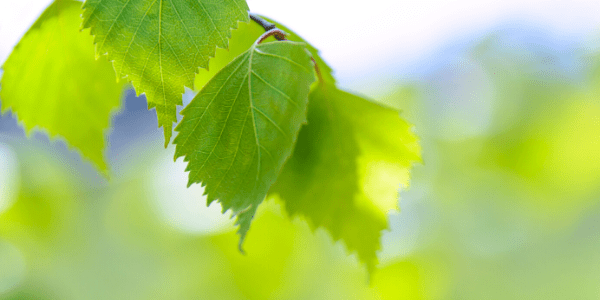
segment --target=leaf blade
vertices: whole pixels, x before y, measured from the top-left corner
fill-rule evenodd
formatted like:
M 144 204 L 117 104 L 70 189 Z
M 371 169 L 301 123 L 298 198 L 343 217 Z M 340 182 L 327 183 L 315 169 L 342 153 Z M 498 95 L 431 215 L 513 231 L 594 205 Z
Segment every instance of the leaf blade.
M 311 69 L 311 62 L 303 43 L 287 42 L 275 42 L 253 46 L 226 66 L 207 83 L 202 90 L 182 112 L 183 118 L 176 130 L 178 134 L 174 141 L 176 147 L 175 158 L 183 156 L 188 163 L 186 170 L 190 172 L 188 185 L 202 182 L 209 203 L 218 199 L 225 211 L 231 209 L 238 218 L 241 245 L 257 207 L 264 199 L 270 186 L 274 183 L 281 168 L 291 152 L 301 125 L 305 120 L 309 88 L 314 79 Z M 287 76 L 294 76 L 292 81 Z
M 414 162 L 420 161 L 420 149 L 416 138 L 410 130 L 410 125 L 398 117 L 398 112 L 371 102 L 365 99 L 337 89 L 334 85 L 321 83 L 310 92 L 307 118 L 309 123 L 302 127 L 294 152 L 285 165 L 277 181 L 269 192 L 271 196 L 278 196 L 283 202 L 290 216 L 303 216 L 313 228 L 325 227 L 335 240 L 343 240 L 349 251 L 356 252 L 371 273 L 374 269 L 377 259 L 376 253 L 380 247 L 381 231 L 387 228 L 387 211 L 396 208 L 398 187 L 400 183 L 407 184 L 407 178 L 402 178 L 401 174 L 394 174 L 392 180 L 386 181 L 377 177 L 377 172 L 394 170 L 399 167 L 402 171 L 408 172 Z
M 217 47 L 227 48 L 231 28 L 237 27 L 237 21 L 246 21 L 248 8 L 245 0 L 230 0 L 217 2 L 204 0 L 195 1 L 173 0 L 87 0 L 84 5 L 84 28 L 91 28 L 98 55 L 107 53 L 119 78 L 129 77 L 138 94 L 146 93 L 149 108 L 156 108 L 159 127 L 164 127 L 165 145 L 170 142 L 173 122 L 177 122 L 176 107 L 182 104 L 182 96 L 185 86 L 193 87 L 194 78 L 199 68 L 207 68 L 209 59 L 214 56 Z

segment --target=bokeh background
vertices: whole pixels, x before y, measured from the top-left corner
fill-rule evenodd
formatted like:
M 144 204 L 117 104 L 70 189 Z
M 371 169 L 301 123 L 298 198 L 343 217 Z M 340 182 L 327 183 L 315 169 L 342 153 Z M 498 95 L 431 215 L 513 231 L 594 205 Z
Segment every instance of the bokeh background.
M 600 299 L 600 29 L 600 1 L 393 1 L 373 0 L 359 4 L 325 0 L 295 1 L 248 0 L 251 10 L 280 20 L 315 45 L 335 70 L 341 86 L 402 109 L 402 116 L 413 124 L 422 144 L 424 164 L 414 167 L 410 189 L 401 193 L 401 212 L 390 215 L 390 230 L 384 233 L 378 270 L 369 278 L 364 267 L 324 230 L 312 231 L 303 219 L 290 220 L 273 199 L 261 207 L 245 244 L 246 256 L 238 253 L 236 232 L 227 215 L 222 216 L 217 203 L 207 208 L 198 184 L 187 189 L 183 162 L 173 163 L 173 147 L 164 150 L 154 111 L 147 111 L 144 96 L 137 98 L 131 90 L 123 92 L 122 109 L 114 114 L 106 155 L 112 171 L 108 181 L 61 140 L 50 140 L 42 131 L 27 137 L 11 113 L 0 117 L 0 299 Z M 50 1 L 46 0 L 1 1 L 0 6 L 0 65 L 16 42 Z

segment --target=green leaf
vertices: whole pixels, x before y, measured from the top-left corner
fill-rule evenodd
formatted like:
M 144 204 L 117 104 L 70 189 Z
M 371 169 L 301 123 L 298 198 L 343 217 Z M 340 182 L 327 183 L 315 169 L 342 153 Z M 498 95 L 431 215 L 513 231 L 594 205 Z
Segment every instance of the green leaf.
M 79 31 L 81 20 L 81 2 L 66 0 L 58 0 L 51 4 L 24 36 L 15 48 L 3 66 L 4 72 L 1 83 L 0 96 L 2 103 L 2 113 L 10 108 L 23 123 L 27 132 L 36 127 L 46 129 L 51 137 L 57 135 L 64 137 L 69 145 L 76 147 L 102 171 L 107 169 L 102 152 L 105 146 L 104 130 L 109 126 L 110 112 L 119 108 L 122 84 L 117 84 L 111 65 L 106 59 L 95 60 L 92 38 L 88 33 Z
M 176 129 L 179 133 L 175 139 L 176 149 L 175 158 L 185 156 L 189 173 L 189 184 L 202 182 L 208 197 L 208 204 L 217 199 L 221 202 L 224 211 L 231 209 L 238 218 L 240 246 L 248 230 L 255 211 L 266 195 L 268 190 L 275 181 L 285 161 L 291 153 L 301 125 L 305 121 L 309 87 L 314 80 L 312 63 L 303 43 L 291 42 L 274 42 L 253 46 L 220 71 L 202 90 L 182 112 L 183 119 Z
M 215 57 L 210 60 L 208 69 L 200 69 L 196 77 L 194 87 L 198 90 L 202 88 L 213 76 L 234 59 L 249 49 L 253 44 L 265 31 L 261 26 L 254 22 L 245 23 L 241 22 L 237 29 L 232 31 L 232 35 L 230 41 L 229 49 L 217 49 Z M 309 50 L 319 66 L 325 82 L 334 84 L 335 80 L 333 77 L 331 68 L 325 63 L 319 55 L 319 51 L 308 43 L 302 38 L 284 26 L 274 21 L 267 19 L 271 22 L 277 24 L 277 27 L 288 33 L 287 40 L 306 43 L 306 48 Z M 265 41 L 276 41 L 272 36 Z
M 195 75 L 199 67 L 207 68 L 210 57 L 214 56 L 216 47 L 227 48 L 231 28 L 237 27 L 237 22 L 248 20 L 248 8 L 245 0 L 224 0 L 220 1 L 204 0 L 189 1 L 184 0 L 87 0 L 84 5 L 84 28 L 92 28 L 91 32 L 94 36 L 98 55 L 107 53 L 119 78 L 126 76 L 130 79 L 138 94 L 145 93 L 147 98 L 149 108 L 156 108 L 159 127 L 164 127 L 165 147 L 171 139 L 172 123 L 177 121 L 176 106 L 182 104 L 182 95 L 185 86 L 193 87 Z
M 411 131 L 411 126 L 399 117 L 399 112 L 379 105 L 357 96 L 338 90 L 335 86 L 321 83 L 312 90 L 309 96 L 309 103 L 307 116 L 308 124 L 302 127 L 293 154 L 285 165 L 280 176 L 269 193 L 279 195 L 291 216 L 300 215 L 305 217 L 314 228 L 323 227 L 329 231 L 335 240 L 343 239 L 350 251 L 356 251 L 360 259 L 367 264 L 367 268 L 372 271 L 377 261 L 376 252 L 380 247 L 381 231 L 387 228 L 387 211 L 397 208 L 397 192 L 401 185 L 408 186 L 408 173 L 413 163 L 420 160 L 420 148 L 416 137 Z

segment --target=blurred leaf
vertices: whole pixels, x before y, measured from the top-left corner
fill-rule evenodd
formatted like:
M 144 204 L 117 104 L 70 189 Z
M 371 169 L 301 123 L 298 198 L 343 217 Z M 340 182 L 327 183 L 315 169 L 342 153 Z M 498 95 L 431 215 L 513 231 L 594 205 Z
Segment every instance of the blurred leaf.
M 183 156 L 189 163 L 186 170 L 190 172 L 188 185 L 202 182 L 209 204 L 218 198 L 226 212 L 229 208 L 238 216 L 237 223 L 240 227 L 241 245 L 257 207 L 263 200 L 293 148 L 301 125 L 305 120 L 309 88 L 314 79 L 311 61 L 302 42 L 274 42 L 253 46 L 223 69 L 213 78 L 182 112 L 183 118 L 176 130 L 178 134 L 174 141 L 176 145 L 175 158 Z
M 106 171 L 107 167 L 103 157 L 103 150 L 105 146 L 104 131 L 109 125 L 110 113 L 119 107 L 122 84 L 117 84 L 109 62 L 104 59 L 95 60 L 92 39 L 87 32 L 80 32 L 80 2 L 67 0 L 58 0 L 51 4 L 24 36 L 5 63 L 0 94 L 3 106 L 3 112 L 10 108 L 24 125 L 27 132 L 36 127 L 46 129 L 51 137 L 59 135 L 65 138 L 68 143 L 81 151 L 84 157 L 90 160 L 102 171 Z
M 388 228 L 386 212 L 397 208 L 397 189 L 408 186 L 408 174 L 413 162 L 420 161 L 420 149 L 415 136 L 411 131 L 411 126 L 399 117 L 397 111 L 379 105 L 357 96 L 342 91 L 331 85 L 320 84 L 311 91 L 309 98 L 308 125 L 302 126 L 294 153 L 287 163 L 270 193 L 280 195 L 289 214 L 305 216 L 313 227 L 325 227 L 332 235 L 335 240 L 342 239 L 350 251 L 357 251 L 360 259 L 367 264 L 367 268 L 372 271 L 377 261 L 376 252 L 380 247 L 381 230 Z
M 218 235 L 211 238 L 212 243 L 217 246 L 222 256 L 221 260 L 226 261 L 229 268 L 230 275 L 239 289 L 247 299 L 266 299 L 273 298 L 273 294 L 283 289 L 295 281 L 296 277 L 302 274 L 286 274 L 294 257 L 294 242 L 298 237 L 298 230 L 291 222 L 287 222 L 280 212 L 276 210 L 272 200 L 261 205 L 252 228 L 252 238 L 245 244 L 248 254 L 242 255 L 231 246 L 233 237 L 229 234 Z
M 248 8 L 245 0 L 209 1 L 205 0 L 195 1 L 173 0 L 167 3 L 163 1 L 139 0 L 124 1 L 114 0 L 87 0 L 84 5 L 84 28 L 90 27 L 96 44 L 98 55 L 108 53 L 119 78 L 127 76 L 134 86 L 138 94 L 146 93 L 149 108 L 156 108 L 159 126 L 164 127 L 165 145 L 170 143 L 172 123 L 177 121 L 176 106 L 182 104 L 182 95 L 185 86 L 192 87 L 198 67 L 207 68 L 210 56 L 214 56 L 216 47 L 227 48 L 231 28 L 235 28 L 238 21 L 248 20 Z
M 406 261 L 402 261 L 390 265 L 378 270 L 373 276 L 372 280 L 372 284 L 379 292 L 382 299 L 401 299 L 405 300 L 414 299 L 423 299 L 420 290 L 420 284 L 421 284 L 417 267 L 413 263 Z

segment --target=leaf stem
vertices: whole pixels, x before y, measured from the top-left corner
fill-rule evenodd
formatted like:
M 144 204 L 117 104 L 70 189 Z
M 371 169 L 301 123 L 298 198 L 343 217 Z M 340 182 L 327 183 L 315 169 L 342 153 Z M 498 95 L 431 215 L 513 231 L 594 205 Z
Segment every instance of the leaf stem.
M 266 39 L 272 36 L 273 36 L 278 40 L 280 41 L 287 40 L 285 36 L 287 35 L 286 33 L 281 30 L 277 28 L 274 28 L 269 30 L 259 37 L 255 43 L 257 45 L 261 43 Z
M 274 36 L 278 41 L 282 41 L 287 40 L 286 37 L 287 34 L 283 31 L 277 28 L 276 24 L 274 24 L 264 19 L 258 15 L 253 13 L 249 13 L 250 19 L 258 24 L 263 27 L 266 32 L 257 39 L 255 46 L 259 44 L 269 37 Z M 307 51 L 310 55 L 312 61 L 314 65 L 315 71 L 317 75 L 319 82 L 323 83 L 324 81 L 319 67 L 311 52 Z
M 313 63 L 315 69 L 316 75 L 317 73 L 318 80 L 320 83 L 324 83 L 324 81 L 319 67 L 316 61 L 312 55 L 311 54 L 311 59 Z

